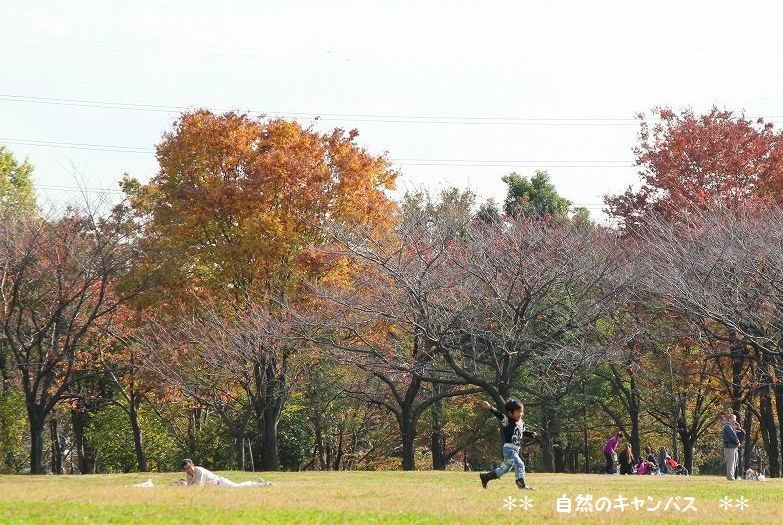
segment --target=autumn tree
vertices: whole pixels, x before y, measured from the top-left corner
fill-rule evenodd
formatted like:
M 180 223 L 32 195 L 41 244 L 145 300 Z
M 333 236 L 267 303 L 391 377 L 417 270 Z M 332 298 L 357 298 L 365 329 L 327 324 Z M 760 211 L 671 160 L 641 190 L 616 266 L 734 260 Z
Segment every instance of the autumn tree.
M 132 263 L 135 253 L 131 243 L 120 224 L 111 220 L 101 220 L 93 214 L 73 209 L 62 217 L 47 219 L 22 215 L 6 216 L 0 227 L 0 301 L 2 308 L 0 323 L 9 354 L 24 393 L 31 436 L 30 471 L 35 474 L 43 472 L 43 431 L 46 418 L 69 393 L 76 371 L 89 367 L 88 340 L 98 326 L 108 318 L 122 302 L 129 300 L 137 291 L 132 289 L 121 290 L 116 287 L 120 277 Z
M 478 388 L 459 388 L 465 383 L 458 378 L 434 374 L 437 366 L 433 342 L 421 329 L 432 321 L 426 296 L 448 292 L 454 285 L 453 276 L 443 270 L 450 260 L 450 251 L 465 233 L 473 218 L 474 194 L 454 188 L 446 188 L 435 198 L 424 190 L 407 193 L 400 207 L 400 217 L 395 227 L 386 236 L 375 236 L 364 228 L 338 228 L 333 231 L 338 242 L 333 256 L 350 258 L 353 270 L 349 286 L 322 287 L 316 292 L 325 303 L 324 315 L 314 322 L 323 328 L 318 341 L 337 350 L 334 357 L 359 369 L 366 378 L 362 388 L 350 389 L 351 395 L 385 408 L 393 415 L 398 423 L 402 450 L 402 469 L 415 469 L 415 445 L 420 420 L 428 409 L 438 411 L 443 399 L 477 392 Z M 433 456 L 445 457 L 442 441 L 435 439 Z M 436 461 L 436 469 L 444 466 L 442 461 Z
M 663 396 L 674 393 L 670 383 L 658 383 L 659 375 L 664 373 L 659 364 L 666 359 L 662 350 L 677 342 L 675 328 L 681 320 L 650 299 L 633 293 L 634 289 L 632 284 L 626 297 L 627 301 L 618 308 L 618 314 L 607 328 L 607 344 L 613 347 L 616 353 L 616 360 L 598 365 L 590 373 L 595 391 L 585 402 L 594 403 L 609 417 L 613 424 L 626 438 L 631 445 L 634 457 L 640 457 L 642 447 L 641 442 L 642 419 L 649 402 L 647 384 L 654 388 L 660 387 Z M 646 375 L 659 373 L 653 381 L 645 382 Z M 661 406 L 672 407 L 671 398 Z M 625 239 L 631 246 L 635 246 L 633 239 Z M 660 396 L 654 401 L 661 405 Z
M 762 206 L 739 210 L 717 208 L 691 213 L 674 225 L 663 218 L 656 220 L 648 219 L 646 227 L 642 231 L 646 240 L 643 277 L 638 283 L 670 310 L 688 318 L 714 349 L 714 358 L 731 358 L 732 364 L 727 380 L 729 399 L 737 401 L 757 418 L 769 460 L 770 476 L 781 476 L 780 441 L 781 416 L 783 407 L 782 366 L 780 355 L 783 320 L 780 277 L 783 273 L 783 260 L 780 249 L 783 220 L 780 208 Z M 741 368 L 733 368 L 743 361 L 753 363 L 752 375 L 748 379 Z
M 5 217 L 10 214 L 23 213 L 35 213 L 37 206 L 35 193 L 33 188 L 31 175 L 34 167 L 26 161 L 19 163 L 12 153 L 4 147 L 0 145 L 0 216 Z M 12 369 L 9 365 L 8 350 L 3 338 L 0 334 L 0 396 L 6 396 L 10 390 Z
M 237 467 L 244 468 L 242 447 L 249 432 L 249 425 L 253 414 L 265 414 L 269 407 L 287 401 L 293 385 L 287 379 L 297 377 L 301 370 L 301 364 L 294 360 L 295 351 L 304 346 L 307 340 L 292 321 L 299 318 L 283 307 L 269 308 L 265 305 L 250 305 L 237 312 L 224 312 L 219 304 L 202 304 L 187 314 L 176 316 L 176 325 L 158 321 L 152 322 L 141 339 L 147 350 L 149 366 L 171 386 L 178 389 L 201 405 L 215 412 L 227 428 L 235 446 Z M 258 434 L 264 439 L 262 452 L 265 464 L 274 460 L 267 456 L 276 452 L 276 431 L 277 420 L 273 420 L 275 428 L 271 430 L 265 426 L 271 421 L 257 418 Z M 270 369 L 266 364 L 274 360 L 280 369 L 279 377 L 266 375 Z
M 718 205 L 736 209 L 755 199 L 774 202 L 783 202 L 783 135 L 774 129 L 773 125 L 760 119 L 753 121 L 744 115 L 713 107 L 709 113 L 699 116 L 689 109 L 678 113 L 669 108 L 655 109 L 652 118 L 640 114 L 639 144 L 633 149 L 642 185 L 638 189 L 628 188 L 623 194 L 605 196 L 608 213 L 619 220 L 625 228 L 632 228 L 642 222 L 644 214 L 653 212 L 662 217 L 674 218 L 692 207 L 701 208 Z
M 588 367 L 613 357 L 602 342 L 601 321 L 608 319 L 632 278 L 629 256 L 623 252 L 619 239 L 610 231 L 582 227 L 576 224 L 555 222 L 536 216 L 520 216 L 500 228 L 476 222 L 453 265 L 455 289 L 446 294 L 429 298 L 432 310 L 449 312 L 459 317 L 442 336 L 435 334 L 439 354 L 453 373 L 468 384 L 480 387 L 500 406 L 515 391 L 538 405 L 541 413 L 544 469 L 554 470 L 554 448 L 559 426 L 557 403 L 578 383 L 581 373 Z
M 366 280 L 377 274 L 378 284 L 365 288 L 384 295 L 370 307 L 360 306 L 369 316 L 405 333 L 412 352 L 403 355 L 394 345 L 391 352 L 374 351 L 371 356 L 378 366 L 397 371 L 415 370 L 417 379 L 433 385 L 463 385 L 461 389 L 479 388 L 501 406 L 514 392 L 550 408 L 560 400 L 587 366 L 607 356 L 601 347 L 598 321 L 612 310 L 617 292 L 628 284 L 627 259 L 620 251 L 619 239 L 606 231 L 578 226 L 569 222 L 556 223 L 545 217 L 523 215 L 501 224 L 452 215 L 446 220 L 421 221 L 425 229 L 400 230 L 388 245 L 370 241 L 346 243 L 355 256 L 370 268 L 361 274 Z M 557 427 L 556 417 L 545 418 L 546 453 L 550 468 L 554 468 L 553 446 Z M 369 331 L 382 338 L 387 328 Z M 361 297 L 342 303 L 362 305 Z M 547 416 L 555 415 L 555 409 L 545 408 Z
M 653 297 L 638 289 L 639 294 L 631 294 L 620 322 L 614 324 L 612 341 L 618 344 L 622 357 L 619 363 L 609 363 L 596 369 L 594 375 L 608 384 L 617 404 L 606 396 L 598 396 L 595 401 L 630 441 L 635 457 L 639 457 L 641 450 L 640 440 L 643 417 L 647 419 L 647 426 L 657 424 L 668 431 L 670 454 L 693 472 L 696 445 L 707 433 L 713 431 L 713 424 L 720 418 L 725 396 L 715 375 L 718 368 L 714 356 L 702 337 L 693 337 L 700 332 L 688 317 L 667 309 Z M 613 409 L 618 404 L 622 410 Z
M 149 469 L 144 444 L 144 438 L 139 416 L 142 403 L 157 389 L 161 390 L 161 384 L 157 377 L 146 366 L 145 349 L 141 339 L 141 333 L 144 328 L 144 316 L 132 305 L 123 305 L 104 328 L 100 338 L 95 344 L 96 348 L 95 361 L 101 365 L 105 378 L 112 387 L 112 395 L 108 397 L 108 401 L 119 408 L 128 416 L 138 471 L 144 472 Z
M 295 416 L 304 419 L 312 437 L 312 448 L 301 464 L 302 470 L 348 470 L 368 468 L 392 468 L 398 465 L 393 451 L 398 448 L 398 433 L 394 430 L 397 425 L 386 408 L 370 399 L 373 395 L 367 384 L 367 375 L 358 374 L 354 366 L 343 366 L 340 362 L 320 360 L 317 366 L 310 366 L 303 369 L 300 385 L 292 394 L 292 404 L 299 406 Z
M 131 195 L 148 260 L 166 267 L 167 280 L 161 285 L 158 307 L 183 301 L 192 303 L 194 296 L 209 302 L 223 301 L 224 311 L 240 313 L 251 305 L 286 305 L 295 301 L 302 282 L 327 274 L 332 269 L 322 264 L 323 259 L 310 254 L 327 239 L 323 228 L 329 221 L 379 225 L 387 222 L 394 206 L 384 192 L 394 186 L 396 175 L 385 156 L 373 156 L 356 144 L 357 131 L 347 133 L 339 129 L 323 134 L 282 119 L 255 119 L 234 113 L 218 115 L 202 110 L 182 115 L 156 148 L 161 171 L 145 186 L 126 178 L 124 188 Z M 263 468 L 277 470 L 276 430 L 285 397 L 270 398 L 256 414 L 263 432 Z M 285 392 L 288 379 L 285 363 L 271 355 L 258 372 L 258 395 L 265 391 Z
M 642 185 L 636 189 L 629 188 L 622 194 L 604 197 L 608 212 L 620 222 L 626 233 L 639 234 L 644 231 L 646 222 L 650 221 L 661 229 L 662 221 L 690 223 L 692 214 L 719 207 L 740 212 L 761 203 L 780 203 L 783 171 L 783 135 L 763 119 L 751 120 L 742 115 L 713 107 L 709 113 L 699 116 L 689 109 L 678 113 L 668 108 L 655 109 L 652 118 L 640 114 L 641 125 L 638 144 L 634 151 Z M 749 351 L 732 329 L 725 334 L 734 341 L 724 343 L 730 347 L 722 361 L 721 375 L 734 376 L 727 384 L 734 411 L 739 412 L 744 396 L 741 377 L 748 364 Z M 696 322 L 696 332 L 706 333 L 697 327 L 716 324 L 708 318 L 699 319 L 681 312 L 677 314 L 690 326 Z M 652 301 L 649 296 L 642 301 Z
M 101 372 L 99 368 L 91 366 L 75 369 L 73 375 L 73 380 L 68 388 L 67 399 L 64 404 L 70 413 L 72 452 L 75 456 L 75 466 L 80 474 L 93 474 L 97 472 L 99 451 L 97 445 L 89 438 L 89 429 L 94 420 L 94 416 L 114 402 L 115 392 L 111 379 Z M 101 339 L 100 334 L 90 340 L 90 348 L 97 351 L 90 354 L 90 359 L 98 361 L 100 343 L 95 342 Z

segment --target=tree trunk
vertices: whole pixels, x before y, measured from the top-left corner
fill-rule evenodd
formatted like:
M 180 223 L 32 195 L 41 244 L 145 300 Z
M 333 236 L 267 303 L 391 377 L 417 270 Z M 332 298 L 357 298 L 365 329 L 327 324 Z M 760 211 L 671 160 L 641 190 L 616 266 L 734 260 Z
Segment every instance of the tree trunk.
M 71 419 L 74 437 L 74 447 L 76 451 L 77 463 L 80 474 L 88 474 L 95 473 L 96 461 L 96 451 L 89 442 L 85 435 L 86 428 L 89 423 L 90 416 L 86 411 L 74 410 L 71 413 Z
M 675 389 L 675 385 L 672 364 L 672 358 L 670 353 L 668 356 L 668 365 L 671 383 L 670 384 L 672 400 L 671 441 L 670 452 L 676 461 L 678 455 L 677 438 L 678 428 L 680 420 L 679 417 L 679 397 Z M 661 471 L 665 470 L 663 466 L 661 466 Z M 682 420 L 683 425 L 686 423 Z
M 781 476 L 780 461 L 780 452 L 776 426 L 774 418 L 770 394 L 770 390 L 768 386 L 761 387 L 759 398 L 760 412 L 760 425 L 768 457 L 770 477 L 776 478 Z
M 555 442 L 559 436 L 560 426 L 554 400 L 548 399 L 544 399 L 541 404 L 542 424 L 541 446 L 542 454 L 542 471 L 549 473 L 556 472 L 556 464 L 554 450 L 554 446 Z
M 325 456 L 325 449 L 323 439 L 323 433 L 321 427 L 318 422 L 315 427 L 315 444 L 314 453 L 318 462 L 319 470 L 327 470 L 327 464 Z
M 431 443 L 432 464 L 433 470 L 445 470 L 446 466 L 445 455 L 445 441 L 443 427 L 443 405 L 441 399 L 432 404 L 431 412 L 432 420 Z
M 634 375 L 632 373 L 630 376 L 629 401 L 629 413 L 631 425 L 630 442 L 634 458 L 639 458 L 641 453 L 640 438 L 640 430 L 639 426 L 640 412 L 640 404 L 639 395 Z
M 326 443 L 325 452 L 325 462 L 326 468 L 325 466 L 324 470 L 331 470 L 332 460 L 332 443 L 331 439 Z
M 433 431 L 431 437 L 431 442 L 432 462 L 433 470 L 445 470 L 446 467 L 444 455 L 444 435 L 442 430 L 437 431 Z
M 402 415 L 401 431 L 402 445 L 402 470 L 409 471 L 415 470 L 415 448 L 416 426 L 413 417 L 412 410 L 403 408 Z
M 142 432 L 138 419 L 138 400 L 132 398 L 129 407 L 129 413 L 132 432 L 137 465 L 140 472 L 145 472 L 148 470 L 146 458 L 143 445 Z
M 555 472 L 559 472 L 561 473 L 566 471 L 566 461 L 565 452 L 562 447 L 555 447 L 553 451 L 554 455 L 554 462 Z
M 56 475 L 63 474 L 63 461 L 61 444 L 60 440 L 60 436 L 57 419 L 52 418 L 49 422 L 50 432 L 51 462 L 51 472 Z
M 244 437 L 242 436 L 235 435 L 234 442 L 234 451 L 236 458 L 236 466 L 238 470 L 243 471 L 245 470 L 245 444 Z
M 741 472 L 746 472 L 750 465 L 753 447 L 753 443 L 751 439 L 753 420 L 753 415 L 752 411 L 746 408 L 745 412 L 745 416 L 743 424 L 743 428 L 747 434 L 741 447 L 742 453 L 742 468 Z
M 254 364 L 254 395 L 255 399 L 253 406 L 261 442 L 260 458 L 261 462 L 261 469 L 265 471 L 280 471 L 278 444 L 278 421 L 285 402 L 286 383 L 285 370 L 285 359 L 278 365 L 276 357 L 268 357 Z
M 778 430 L 781 440 L 781 448 L 783 448 L 783 374 L 780 365 L 776 369 L 776 375 L 777 381 L 774 387 L 775 403 L 777 410 Z M 781 472 L 783 475 L 783 466 L 781 466 Z M 780 355 L 776 358 L 780 361 Z M 781 454 L 783 455 L 783 450 L 781 450 Z
M 579 450 L 577 446 L 568 445 L 571 448 L 570 453 L 571 458 L 570 463 L 570 473 L 579 473 Z
M 736 337 L 733 331 L 730 335 L 732 340 L 731 344 L 732 368 L 731 400 L 732 410 L 734 414 L 739 414 L 742 404 L 742 373 L 745 356 L 745 347 L 743 343 L 736 341 Z
M 408 471 L 415 470 L 415 441 L 417 433 L 417 426 L 419 414 L 416 408 L 416 399 L 421 388 L 421 379 L 418 375 L 413 375 L 407 388 L 402 402 L 400 407 L 400 411 L 397 415 L 399 424 L 402 444 L 402 466 L 403 470 Z
M 280 470 L 278 450 L 277 421 L 277 417 L 279 413 L 275 407 L 271 407 L 263 410 L 263 416 L 261 420 L 262 444 L 262 469 L 266 471 L 275 471 Z
M 196 456 L 197 442 L 197 434 L 200 428 L 200 414 L 201 412 L 199 408 L 193 408 L 190 412 L 188 420 L 187 439 L 187 443 L 189 455 L 191 458 Z
M 338 426 L 338 442 L 333 465 L 333 470 L 338 471 L 341 469 L 344 452 L 344 440 L 345 432 L 344 427 L 342 424 Z
M 687 439 L 681 436 L 681 438 L 683 449 L 683 464 L 690 474 L 693 472 L 693 465 L 695 442 L 696 442 L 695 438 L 689 438 Z
M 8 368 L 8 363 L 6 355 L 7 349 L 4 343 L 0 341 L 0 396 L 3 397 L 7 396 L 10 391 L 10 372 Z
M 45 474 L 43 462 L 44 452 L 44 441 L 43 437 L 44 427 L 44 416 L 38 414 L 39 411 L 37 407 L 28 407 L 31 449 L 30 462 L 30 474 Z
M 582 400 L 583 406 L 582 410 L 583 436 L 584 473 L 590 473 L 590 460 L 589 437 L 589 430 L 587 410 L 588 402 L 587 404 L 585 393 L 585 384 L 583 379 L 581 386 L 582 392 Z

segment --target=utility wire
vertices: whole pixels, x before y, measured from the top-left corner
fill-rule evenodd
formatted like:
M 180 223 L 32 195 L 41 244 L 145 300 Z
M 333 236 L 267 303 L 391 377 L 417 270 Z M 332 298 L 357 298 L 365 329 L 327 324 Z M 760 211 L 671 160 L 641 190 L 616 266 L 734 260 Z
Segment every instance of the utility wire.
M 352 120 L 358 122 L 404 123 L 436 124 L 527 125 L 581 126 L 623 126 L 636 125 L 638 119 L 627 117 L 492 117 L 468 116 L 427 115 L 344 113 L 256 110 L 250 109 L 246 112 L 253 114 L 286 117 L 302 117 L 327 121 L 337 121 Z M 42 104 L 118 110 L 158 112 L 175 114 L 198 108 L 202 106 L 181 106 L 128 102 L 106 101 L 32 96 L 0 93 L 0 101 L 10 102 Z M 217 113 L 232 111 L 243 111 L 237 108 L 206 108 Z M 768 120 L 782 119 L 783 115 L 765 117 Z
M 249 109 L 248 113 L 286 117 L 303 117 L 320 120 L 339 121 L 350 120 L 358 122 L 443 124 L 518 125 L 567 125 L 596 126 L 622 126 L 635 125 L 637 119 L 617 117 L 490 117 L 468 116 L 424 115 L 345 113 L 253 110 Z M 63 98 L 41 97 L 0 93 L 0 101 L 68 106 L 119 110 L 176 113 L 195 109 L 199 106 L 179 106 L 125 102 L 116 102 Z M 239 109 L 235 108 L 208 108 L 218 113 Z
M 119 194 L 124 194 L 123 190 L 116 189 L 89 187 L 85 187 L 47 184 L 35 184 L 34 188 L 50 191 L 79 192 Z M 603 209 L 606 205 L 602 203 L 572 203 L 569 207 L 574 208 L 582 207 L 590 209 Z
M 404 166 L 479 167 L 537 167 L 544 166 L 548 168 L 633 168 L 629 161 L 619 160 L 507 160 L 481 159 L 448 159 L 440 158 L 436 159 L 418 158 L 393 158 L 392 162 Z M 72 149 L 91 151 L 98 151 L 118 153 L 149 154 L 155 153 L 155 149 L 131 146 L 64 142 L 0 137 L 0 142 L 8 144 L 24 145 L 38 147 Z

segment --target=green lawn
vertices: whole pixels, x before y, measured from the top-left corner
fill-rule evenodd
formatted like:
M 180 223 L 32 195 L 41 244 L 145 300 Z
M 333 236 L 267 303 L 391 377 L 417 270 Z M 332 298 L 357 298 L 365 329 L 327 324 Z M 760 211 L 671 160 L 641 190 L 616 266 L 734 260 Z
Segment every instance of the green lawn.
M 87 523 L 141 523 L 148 525 L 163 523 L 211 524 L 216 523 L 429 523 L 433 524 L 589 522 L 612 523 L 779 523 L 783 514 L 783 480 L 729 482 L 719 477 L 678 477 L 528 474 L 528 481 L 539 490 L 523 493 L 515 488 L 511 474 L 491 483 L 487 491 L 481 488 L 476 473 L 450 472 L 319 472 L 262 474 L 275 484 L 271 487 L 229 489 L 180 487 L 170 486 L 181 474 L 66 476 L 0 476 L 0 523 L 82 524 Z M 630 503 L 637 496 L 646 506 L 639 510 L 614 508 L 608 512 L 557 513 L 555 509 L 556 499 L 563 494 L 569 496 L 574 506 L 577 494 L 591 494 L 594 500 L 607 496 L 615 506 L 620 495 Z M 670 498 L 682 508 L 687 504 L 677 498 L 694 497 L 696 511 L 662 510 Z M 748 501 L 748 508 L 721 510 L 720 501 L 724 496 L 736 502 L 742 496 Z M 504 507 L 504 499 L 510 497 L 517 506 L 523 496 L 528 496 L 534 505 L 526 511 L 519 507 L 509 510 Z M 226 476 L 236 481 L 255 479 L 250 473 L 228 472 Z M 129 486 L 150 478 L 156 483 L 156 488 L 136 488 Z M 659 510 L 650 512 L 644 508 L 659 503 Z

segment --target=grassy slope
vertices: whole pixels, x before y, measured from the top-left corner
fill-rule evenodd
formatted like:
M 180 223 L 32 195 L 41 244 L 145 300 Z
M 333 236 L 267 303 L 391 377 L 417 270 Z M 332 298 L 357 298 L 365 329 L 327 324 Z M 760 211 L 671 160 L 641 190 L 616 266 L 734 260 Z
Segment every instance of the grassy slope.
M 783 479 L 761 482 L 729 482 L 717 477 L 663 477 L 529 474 L 529 481 L 539 490 L 525 493 L 533 499 L 534 507 L 526 512 L 519 509 L 508 511 L 501 505 L 507 496 L 518 498 L 524 495 L 514 487 L 511 475 L 492 483 L 487 491 L 480 488 L 476 473 L 446 472 L 350 472 L 330 473 L 309 472 L 264 474 L 265 479 L 273 481 L 274 487 L 233 489 L 169 487 L 180 474 L 62 477 L 0 476 L 0 523 L 142 523 L 146 524 L 169 523 L 433 523 L 494 523 L 556 522 L 629 523 L 779 523 L 783 514 Z M 652 497 L 665 500 L 670 496 L 696 496 L 697 513 L 631 511 L 569 515 L 555 514 L 555 499 L 563 493 L 573 496 L 582 492 L 598 496 Z M 744 511 L 719 509 L 719 499 L 724 496 L 748 498 L 751 507 Z M 150 489 L 128 487 L 149 477 L 159 486 Z M 239 481 L 254 478 L 247 473 L 226 473 L 227 477 Z

